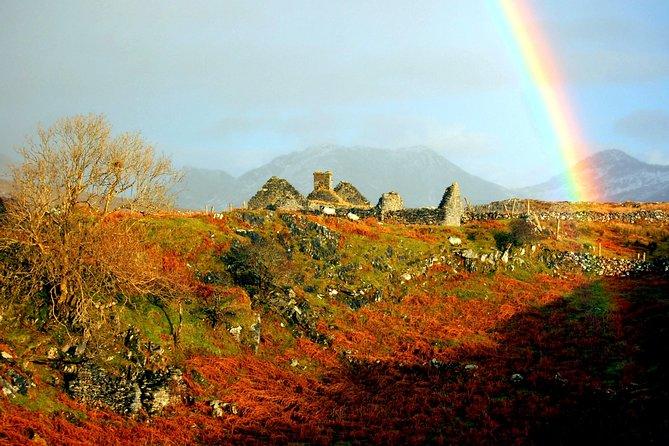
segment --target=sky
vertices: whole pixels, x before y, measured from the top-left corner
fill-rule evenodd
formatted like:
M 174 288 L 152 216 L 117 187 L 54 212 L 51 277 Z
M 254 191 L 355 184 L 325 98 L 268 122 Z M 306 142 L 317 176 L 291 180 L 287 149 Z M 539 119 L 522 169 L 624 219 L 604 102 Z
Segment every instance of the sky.
M 172 157 L 176 165 L 225 170 L 236 176 L 277 156 L 316 145 L 331 144 L 391 148 L 429 146 L 468 171 L 511 188 L 540 182 L 565 168 L 556 160 L 555 145 L 546 131 L 546 119 L 528 91 L 523 70 L 490 7 L 491 0 L 391 1 L 171 1 L 0 1 L 0 154 L 10 154 L 42 125 L 48 126 L 61 117 L 77 114 L 103 113 L 116 131 L 138 131 L 157 148 Z M 621 149 L 646 162 L 669 165 L 669 0 L 528 0 L 565 76 L 570 102 L 591 150 Z

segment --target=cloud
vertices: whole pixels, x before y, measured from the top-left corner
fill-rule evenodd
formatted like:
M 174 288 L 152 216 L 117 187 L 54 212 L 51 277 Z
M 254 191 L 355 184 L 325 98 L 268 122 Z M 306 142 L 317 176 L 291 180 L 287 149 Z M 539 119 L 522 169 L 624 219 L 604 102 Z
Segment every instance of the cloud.
M 647 161 L 652 164 L 669 165 L 669 150 L 650 150 L 647 155 Z
M 669 111 L 658 109 L 650 110 L 639 110 L 620 119 L 616 122 L 614 128 L 620 134 L 647 144 L 666 144 L 669 148 Z
M 627 83 L 651 81 L 669 77 L 669 61 L 666 56 L 669 46 L 669 27 L 659 26 L 667 10 L 650 4 L 640 7 L 639 3 L 609 0 L 595 0 L 588 2 L 560 2 L 560 6 L 553 10 L 545 10 L 543 16 L 549 18 L 541 25 L 548 30 L 551 44 L 555 46 L 556 53 L 569 81 L 576 83 Z
M 575 51 L 565 58 L 565 65 L 567 77 L 571 82 L 594 83 L 634 83 L 650 81 L 669 77 L 669 59 L 660 54 L 633 50 L 601 49 L 602 50 Z

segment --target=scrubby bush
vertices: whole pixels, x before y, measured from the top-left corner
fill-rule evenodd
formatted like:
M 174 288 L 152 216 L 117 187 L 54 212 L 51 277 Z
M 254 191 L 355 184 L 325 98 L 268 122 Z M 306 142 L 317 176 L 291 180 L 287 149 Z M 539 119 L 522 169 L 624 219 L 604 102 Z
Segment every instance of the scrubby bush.
M 236 285 L 240 286 L 248 291 L 250 295 L 262 294 L 271 290 L 273 286 L 274 280 L 273 276 L 265 262 L 262 252 L 255 246 L 248 244 L 243 244 L 236 241 L 231 247 L 229 251 L 222 256 L 222 260 L 226 265 L 228 271 L 231 275 Z
M 535 242 L 538 238 L 531 224 L 525 220 L 521 219 L 513 220 L 509 223 L 509 231 L 497 231 L 493 233 L 497 248 L 501 250 L 504 250 L 512 246 L 521 246 Z
M 77 116 L 59 121 L 49 129 L 40 129 L 37 136 L 19 150 L 24 162 L 12 170 L 12 197 L 7 202 L 0 233 L 0 250 L 5 258 L 0 273 L 0 282 L 11 302 L 49 308 L 50 318 L 71 327 L 85 330 L 95 314 L 114 305 L 116 299 L 141 294 L 167 295 L 178 288 L 168 275 L 163 274 L 161 256 L 146 247 L 140 230 L 129 216 L 116 216 L 111 213 L 118 207 L 146 210 L 161 208 L 168 201 L 167 191 L 178 177 L 168 160 L 158 155 L 139 135 L 126 133 L 113 137 L 108 123 L 100 116 Z

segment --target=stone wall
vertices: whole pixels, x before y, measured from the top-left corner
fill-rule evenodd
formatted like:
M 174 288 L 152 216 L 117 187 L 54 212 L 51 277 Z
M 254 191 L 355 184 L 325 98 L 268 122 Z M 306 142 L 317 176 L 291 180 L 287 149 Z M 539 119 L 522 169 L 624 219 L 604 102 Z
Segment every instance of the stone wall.
M 345 201 L 349 203 L 354 206 L 369 207 L 371 206 L 369 201 L 361 194 L 357 188 L 350 183 L 342 181 L 335 187 L 334 191 Z
M 393 191 L 382 194 L 376 206 L 381 213 L 382 219 L 385 212 L 396 211 L 404 209 L 404 203 L 402 197 L 396 192 Z
M 658 222 L 665 221 L 669 221 L 669 213 L 659 210 L 639 210 L 628 212 L 614 212 L 578 211 L 572 212 L 546 211 L 532 212 L 531 215 L 536 217 L 542 221 L 554 221 L 558 220 L 565 221 L 611 222 L 615 221 L 634 224 L 640 221 Z M 492 220 L 518 218 L 528 215 L 526 213 L 514 213 L 506 211 L 487 211 L 483 209 L 474 208 L 465 212 L 462 219 L 463 222 L 479 220 Z
M 455 182 L 446 189 L 438 208 L 443 210 L 445 215 L 444 214 L 443 224 L 450 226 L 460 226 L 464 209 L 462 203 L 459 183 Z
M 445 209 L 416 208 L 411 209 L 405 209 L 394 211 L 390 211 L 385 214 L 384 219 L 399 223 L 406 224 L 440 225 L 447 224 L 448 213 Z M 459 220 L 456 225 L 459 226 Z

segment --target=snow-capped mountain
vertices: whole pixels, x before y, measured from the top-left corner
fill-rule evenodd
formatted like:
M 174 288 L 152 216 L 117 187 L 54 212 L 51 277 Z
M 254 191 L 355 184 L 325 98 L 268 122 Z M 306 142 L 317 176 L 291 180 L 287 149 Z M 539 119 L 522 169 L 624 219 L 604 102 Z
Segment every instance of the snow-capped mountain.
M 588 177 L 593 184 L 598 185 L 599 192 L 598 201 L 669 201 L 669 166 L 657 165 L 645 163 L 619 150 L 607 150 L 595 154 L 574 165 L 577 177 Z M 537 185 L 516 190 L 514 194 L 523 197 L 552 200 L 563 200 L 568 199 L 567 182 L 566 172 Z

